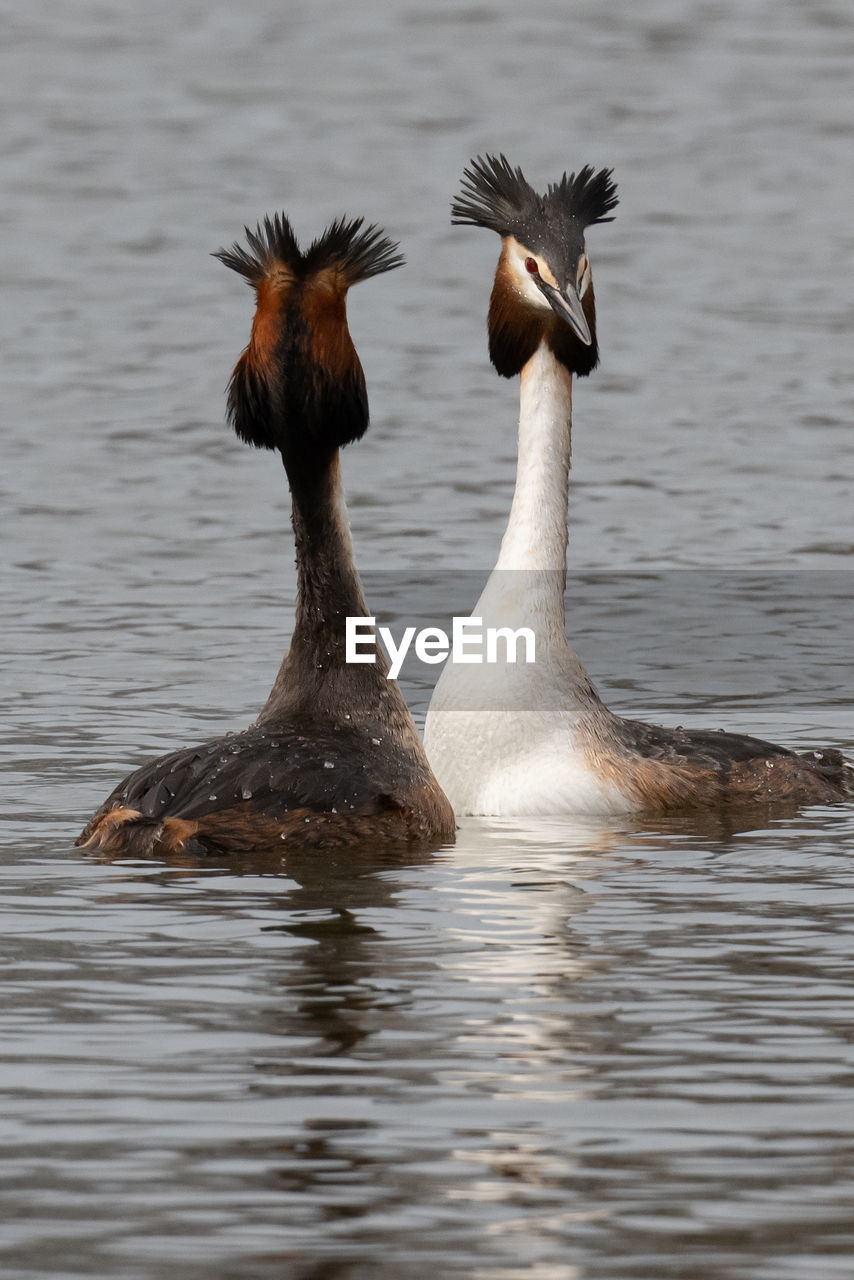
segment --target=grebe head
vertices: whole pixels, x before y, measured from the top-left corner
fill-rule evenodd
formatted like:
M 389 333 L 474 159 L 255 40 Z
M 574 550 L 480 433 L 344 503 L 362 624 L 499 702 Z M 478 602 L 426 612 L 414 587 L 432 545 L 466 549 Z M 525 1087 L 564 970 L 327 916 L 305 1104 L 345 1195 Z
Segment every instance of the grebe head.
M 368 403 L 363 370 L 348 331 L 345 295 L 353 284 L 401 265 L 404 260 L 397 247 L 377 226 L 363 226 L 363 219 L 337 219 L 303 252 L 284 213 L 265 218 L 255 231 L 245 228 L 248 250 L 237 243 L 212 255 L 243 276 L 256 291 L 257 303 L 250 341 L 235 367 L 228 389 L 228 417 L 240 439 L 255 446 L 280 450 L 290 471 L 361 437 L 368 425 Z
M 504 156 L 477 157 L 464 172 L 461 193 L 452 204 L 452 224 L 488 227 L 502 237 L 502 247 L 490 304 L 489 323 L 490 356 L 499 374 L 510 377 L 519 372 L 543 340 L 571 373 L 588 374 L 598 362 L 594 295 L 584 233 L 586 227 L 614 219 L 607 216 L 617 203 L 616 187 L 607 168 L 596 172 L 589 165 L 549 186 L 545 195 L 537 194 L 517 167 L 514 171 Z

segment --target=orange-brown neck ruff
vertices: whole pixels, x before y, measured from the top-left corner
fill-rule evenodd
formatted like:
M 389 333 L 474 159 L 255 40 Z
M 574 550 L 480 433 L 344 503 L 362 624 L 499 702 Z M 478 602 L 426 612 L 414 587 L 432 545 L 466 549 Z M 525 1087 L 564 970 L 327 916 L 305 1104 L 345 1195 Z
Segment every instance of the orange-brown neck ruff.
M 328 268 L 312 277 L 304 288 L 302 307 L 305 329 L 309 339 L 308 348 L 309 358 L 318 365 L 327 379 L 345 381 L 352 378 L 359 367 L 359 361 L 347 326 L 346 307 L 346 288 L 338 271 Z
M 276 355 L 281 336 L 286 305 L 294 287 L 293 274 L 281 264 L 275 264 L 267 273 L 252 281 L 256 294 L 256 306 L 249 342 L 236 364 L 228 387 L 227 404 L 228 416 L 239 438 L 255 447 L 273 449 L 279 447 L 275 424 L 276 411 L 275 388 Z
M 270 277 L 261 279 L 256 287 L 256 309 L 252 325 L 250 340 L 246 354 L 255 372 L 268 380 L 273 380 L 276 348 L 281 334 L 283 309 L 294 284 L 292 275 L 281 268 Z
M 229 413 L 239 438 L 258 446 L 281 451 L 292 486 L 314 473 L 322 474 L 336 448 L 360 437 L 368 425 L 368 404 L 363 371 L 348 330 L 346 315 L 346 286 L 339 272 L 328 268 L 298 282 L 286 269 L 276 267 L 256 284 L 257 304 L 249 345 L 236 365 L 229 388 Z
M 282 450 L 292 487 L 298 472 L 312 468 L 311 450 L 318 450 L 321 457 L 361 437 L 367 428 L 369 419 L 367 395 L 363 370 L 349 332 L 346 314 L 346 287 L 339 273 L 330 268 L 315 275 L 302 286 L 299 311 L 294 312 L 291 331 L 283 336 L 281 353 L 284 373 L 283 402 L 288 421 L 286 445 Z
M 509 258 L 515 242 L 510 238 L 503 243 L 491 295 L 488 318 L 489 352 L 493 365 L 501 376 L 510 377 L 519 374 L 543 340 L 570 373 L 586 377 L 598 363 L 594 290 L 591 282 L 582 299 L 582 304 L 593 340 L 589 347 L 580 341 L 566 321 L 550 310 L 534 306 L 518 291 Z

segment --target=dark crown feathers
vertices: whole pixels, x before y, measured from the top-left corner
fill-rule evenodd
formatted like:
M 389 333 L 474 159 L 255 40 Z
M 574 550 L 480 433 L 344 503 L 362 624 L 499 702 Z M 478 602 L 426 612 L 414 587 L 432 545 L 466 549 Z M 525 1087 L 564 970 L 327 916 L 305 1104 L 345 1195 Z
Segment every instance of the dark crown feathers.
M 227 266 L 245 277 L 250 284 L 257 285 L 267 276 L 272 267 L 283 265 L 299 277 L 308 277 L 323 270 L 332 269 L 340 271 L 346 287 L 402 265 L 404 261 L 398 245 L 373 224 L 366 227 L 361 217 L 350 220 L 336 218 L 305 252 L 301 251 L 290 221 L 282 212 L 271 217 L 266 216 L 253 232 L 248 226 L 245 230 L 249 250 L 235 242 L 229 250 L 220 250 L 213 254 Z
M 550 184 L 545 195 L 541 196 L 530 186 L 519 167 L 513 170 L 504 155 L 476 157 L 464 172 L 461 194 L 452 202 L 452 224 L 487 227 L 502 236 L 519 234 L 532 224 L 557 218 L 571 220 L 582 228 L 614 219 L 607 215 L 619 203 L 611 169 L 594 170 L 592 166 L 585 166 L 576 174 L 564 174 L 560 182 Z

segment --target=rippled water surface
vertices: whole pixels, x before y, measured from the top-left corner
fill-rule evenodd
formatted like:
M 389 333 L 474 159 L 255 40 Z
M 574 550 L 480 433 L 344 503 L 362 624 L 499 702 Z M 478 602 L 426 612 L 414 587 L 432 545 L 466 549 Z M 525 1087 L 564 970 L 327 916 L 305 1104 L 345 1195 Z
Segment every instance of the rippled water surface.
M 153 754 L 249 722 L 265 697 L 286 641 L 294 587 L 285 480 L 272 458 L 243 449 L 224 428 L 222 388 L 248 333 L 251 296 L 208 255 L 266 212 L 285 207 L 306 240 L 337 213 L 366 214 L 402 241 L 410 265 L 353 291 L 349 317 L 371 388 L 373 428 L 344 458 L 354 537 L 371 596 L 395 624 L 460 595 L 472 602 L 498 545 L 512 490 L 516 389 L 489 369 L 483 322 L 497 245 L 487 233 L 448 226 L 448 203 L 470 155 L 501 149 L 540 186 L 579 164 L 613 165 L 622 196 L 616 223 L 590 231 L 603 364 L 576 392 L 569 619 L 579 650 L 614 708 L 671 723 L 724 724 L 796 745 L 854 745 L 851 692 L 854 447 L 851 13 L 841 0 L 821 2 L 410 4 L 55 3 L 43 0 L 8 14 L 2 50 L 2 390 L 4 817 L 0 847 L 0 1270 L 12 1280 L 39 1277 L 534 1277 L 540 1280 L 800 1280 L 851 1275 L 854 1268 L 854 816 L 847 806 L 725 822 L 464 822 L 456 846 L 422 858 L 103 864 L 72 849 L 75 832 L 120 776 Z M 406 688 L 420 719 L 430 692 L 423 676 L 410 672 Z

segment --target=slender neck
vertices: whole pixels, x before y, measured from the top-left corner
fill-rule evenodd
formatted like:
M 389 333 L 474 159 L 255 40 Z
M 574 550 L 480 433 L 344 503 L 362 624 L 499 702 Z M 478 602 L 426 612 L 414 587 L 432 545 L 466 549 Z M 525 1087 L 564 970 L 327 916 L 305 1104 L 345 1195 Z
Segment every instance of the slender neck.
M 594 712 L 601 717 L 609 715 L 566 636 L 565 606 L 568 499 L 571 450 L 571 373 L 543 342 L 521 370 L 520 411 L 517 480 L 510 515 L 496 566 L 478 602 L 477 613 L 489 624 L 533 627 L 535 631 L 538 655 L 533 678 L 540 681 L 551 704 L 575 714 Z M 526 681 L 524 666 L 507 666 L 505 679 Z
M 339 453 L 336 448 L 322 467 L 308 475 L 289 474 L 292 497 L 292 520 L 295 538 L 297 570 L 297 601 L 292 648 L 304 649 L 307 657 L 322 659 L 331 642 L 338 640 L 338 619 L 341 619 L 341 641 L 343 646 L 343 619 L 348 615 L 364 616 L 367 612 L 363 591 L 354 560 L 352 544 L 341 482 Z
M 362 616 L 368 614 L 355 564 L 340 477 L 339 453 L 335 448 L 321 464 L 309 469 L 286 465 L 292 498 L 292 521 L 295 537 L 297 572 L 297 597 L 292 642 L 283 660 L 259 722 L 301 714 L 317 715 L 332 714 L 337 706 L 343 713 L 347 699 L 342 689 L 351 671 L 375 671 L 373 667 L 348 668 L 345 659 L 345 628 L 347 615 Z
M 487 625 L 534 626 L 538 643 L 562 652 L 567 646 L 564 607 L 566 579 L 567 521 L 570 451 L 571 404 L 571 374 L 542 343 L 521 370 L 521 385 L 517 480 L 509 519 L 498 559 L 476 609 Z
M 292 640 L 257 723 L 273 723 L 302 715 L 316 721 L 349 722 L 353 728 L 370 725 L 394 734 L 401 740 L 417 742 L 417 734 L 397 684 L 386 679 L 388 664 L 379 646 L 375 647 L 376 663 L 346 663 L 346 618 L 370 615 L 355 564 L 340 476 L 339 452 L 335 448 L 323 463 L 310 471 L 288 468 L 297 564 L 297 599 Z M 365 642 L 359 652 L 369 654 L 370 646 Z
M 562 595 L 565 586 L 569 476 L 571 449 L 571 374 L 554 356 L 546 344 L 542 343 L 521 370 L 520 411 L 518 442 L 517 478 L 512 506 L 496 569 L 505 570 L 543 570 L 554 572 Z

